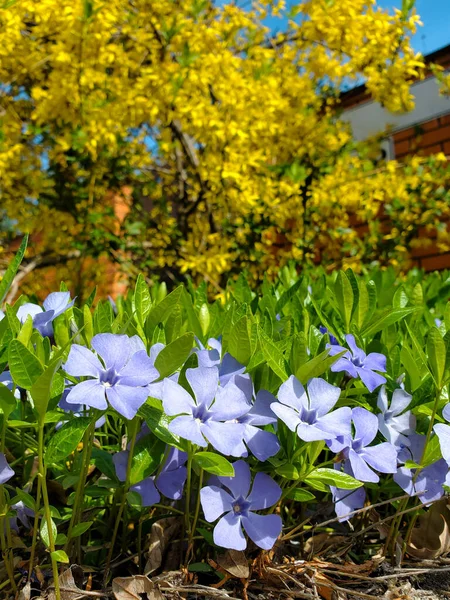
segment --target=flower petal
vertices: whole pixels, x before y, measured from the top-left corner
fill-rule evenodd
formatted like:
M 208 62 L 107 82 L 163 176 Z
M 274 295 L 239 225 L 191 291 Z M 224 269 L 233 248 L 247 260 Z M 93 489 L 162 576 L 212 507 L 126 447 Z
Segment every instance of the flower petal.
M 255 477 L 250 495 L 247 497 L 247 501 L 251 503 L 250 510 L 263 510 L 272 507 L 280 499 L 282 491 L 279 485 L 266 473 L 258 472 Z
M 351 418 L 352 416 L 350 407 L 341 407 L 317 419 L 315 426 L 319 429 L 329 434 L 329 436 L 321 439 L 328 439 L 331 435 L 335 437 L 342 436 L 351 436 Z
M 282 530 L 282 521 L 280 515 L 259 515 L 250 511 L 247 516 L 242 516 L 242 524 L 246 532 L 252 541 L 259 547 L 266 550 L 270 550 L 274 545 Z
M 187 476 L 187 470 L 185 466 L 181 466 L 176 469 L 165 471 L 164 469 L 156 479 L 156 484 L 161 493 L 166 497 L 174 500 L 178 500 L 182 498 L 184 486 Z
M 245 426 L 239 423 L 225 423 L 209 420 L 199 426 L 201 431 L 214 448 L 226 456 L 234 456 L 238 457 L 242 456 L 242 449 L 241 444 L 244 436 Z
M 386 383 L 386 379 L 385 377 L 366 368 L 356 367 L 356 370 L 359 376 L 369 391 L 372 392 L 380 385 Z
M 190 441 L 199 446 L 204 447 L 208 445 L 201 432 L 200 423 L 190 415 L 177 416 L 173 421 L 170 422 L 168 429 L 172 433 Z
M 386 356 L 380 353 L 370 353 L 364 361 L 364 368 L 366 369 L 379 371 L 386 372 Z
M 347 344 L 349 347 L 352 353 L 353 357 L 353 359 L 356 359 L 361 363 L 365 360 L 366 356 L 365 352 L 360 348 L 357 346 L 354 335 L 348 333 L 345 337 Z
M 363 487 L 353 490 L 335 488 L 330 486 L 332 492 L 336 515 L 339 519 L 339 522 L 343 522 L 347 521 L 352 517 L 351 513 L 363 507 L 365 502 L 366 494 Z
M 256 396 L 255 401 L 248 414 L 249 418 L 248 422 L 254 425 L 265 425 L 275 423 L 277 419 L 271 408 L 272 403 L 276 402 L 275 396 L 266 390 L 259 390 Z
M 122 369 L 129 359 L 131 352 L 131 344 L 128 336 L 109 333 L 101 333 L 96 335 L 92 338 L 91 345 L 100 357 L 102 358 L 106 368 L 107 369 L 113 368 L 117 373 Z
M 250 424 L 245 424 L 244 439 L 252 454 L 259 460 L 263 462 L 269 458 L 277 454 L 280 448 L 280 445 L 276 435 L 268 431 L 262 430 Z
M 54 310 L 54 318 L 60 315 L 74 304 L 74 300 L 70 301 L 70 292 L 53 292 L 48 295 L 43 304 L 45 311 Z
M 355 367 L 352 362 L 343 356 L 334 363 L 329 369 L 333 372 L 338 372 L 345 371 L 350 377 L 357 378 L 357 372 Z
M 105 410 L 107 407 L 107 403 L 105 395 L 105 387 L 99 383 L 97 379 L 84 381 L 72 387 L 66 398 L 66 403 L 78 405 L 82 404 L 94 408 L 101 410 Z
M 228 549 L 232 549 L 240 551 L 246 549 L 247 543 L 241 527 L 241 517 L 237 516 L 233 513 L 229 512 L 220 519 L 213 531 L 213 539 L 215 544 Z
M 377 402 L 377 406 L 382 412 L 383 413 L 387 411 L 388 409 L 388 398 L 387 394 L 386 387 L 384 384 L 380 389 L 378 395 Z
M 197 368 L 188 368 L 186 371 L 186 378 L 193 391 L 197 405 L 204 404 L 209 407 L 214 399 L 217 391 L 219 380 L 219 373 L 217 367 L 199 367 Z
M 311 410 L 314 409 L 319 417 L 325 415 L 334 407 L 338 400 L 341 392 L 340 388 L 337 387 L 330 384 L 321 378 L 313 378 L 307 383 L 307 388 L 309 399 L 309 406 Z
M 247 414 L 251 407 L 241 389 L 238 387 L 231 381 L 224 387 L 219 387 L 213 404 L 211 405 L 210 410 L 212 414 L 211 418 L 215 421 L 223 421 L 235 419 L 243 415 Z
M 442 414 L 443 418 L 448 421 L 450 421 L 450 403 L 448 403 L 443 409 Z
M 221 386 L 225 386 L 232 378 L 245 372 L 245 366 L 238 362 L 233 356 L 228 353 L 226 353 L 223 358 L 221 363 L 219 366 L 219 378 Z
M 392 398 L 390 406 L 390 410 L 394 416 L 400 415 L 409 405 L 412 399 L 412 395 L 403 390 L 399 388 L 393 392 Z
M 37 315 L 43 312 L 43 309 L 39 305 L 32 303 L 24 303 L 18 308 L 16 315 L 20 322 L 23 324 L 26 320 L 29 315 L 31 315 L 33 319 Z
M 352 417 L 355 428 L 355 434 L 354 439 L 360 441 L 363 447 L 369 445 L 377 435 L 378 427 L 378 420 L 376 415 L 361 407 L 352 408 Z
M 120 370 L 120 384 L 130 386 L 144 386 L 159 378 L 159 373 L 153 364 L 150 358 L 145 350 L 140 350 L 132 355 L 125 366 Z
M 0 484 L 3 484 L 10 480 L 14 475 L 15 474 L 14 470 L 10 467 L 6 459 L 6 457 L 4 453 L 0 453 Z
M 361 456 L 351 449 L 349 451 L 349 458 L 352 469 L 354 473 L 355 478 L 360 481 L 377 483 L 379 480 L 379 476 L 371 470 Z
M 109 402 L 114 409 L 125 418 L 130 420 L 135 417 L 139 409 L 146 401 L 148 397 L 148 392 L 146 388 L 133 387 L 117 384 L 106 389 L 106 394 Z
M 301 423 L 298 412 L 297 412 L 292 408 L 278 402 L 273 402 L 270 406 L 273 412 L 280 420 L 284 422 L 287 427 L 293 432 L 295 432 L 299 424 Z
M 185 413 L 192 414 L 192 411 L 195 406 L 194 400 L 188 392 L 180 385 L 169 378 L 164 380 L 162 397 L 163 395 L 163 407 L 166 414 L 170 416 L 173 416 Z
M 234 477 L 229 477 L 219 476 L 218 478 L 221 484 L 227 487 L 230 491 L 235 499 L 238 499 L 241 495 L 243 498 L 247 498 L 250 488 L 251 480 L 250 467 L 246 462 L 240 460 L 233 463 L 235 473 Z
M 278 392 L 278 401 L 284 405 L 295 409 L 300 412 L 302 408 L 309 410 L 309 404 L 306 392 L 303 386 L 297 378 L 293 375 L 291 375 L 288 380 L 281 385 Z M 272 411 L 274 407 L 271 405 Z
M 321 429 L 316 425 L 311 425 L 303 423 L 300 423 L 296 430 L 298 437 L 304 441 L 308 442 L 325 440 L 330 438 L 330 433 L 325 431 Z
M 148 507 L 160 501 L 160 495 L 155 485 L 153 477 L 149 477 L 130 487 L 130 490 L 139 493 L 141 497 L 143 507 Z
M 450 426 L 445 424 L 440 423 L 433 426 L 434 431 L 439 439 L 440 446 L 442 455 L 448 464 L 450 464 Z
M 364 448 L 360 453 L 361 458 L 370 466 L 380 472 L 385 473 L 395 473 L 397 469 L 397 451 L 393 445 L 388 442 L 384 442 L 375 446 Z
M 99 377 L 100 373 L 105 372 L 103 367 L 96 355 L 85 347 L 74 343 L 71 348 L 66 362 L 63 368 L 70 375 L 76 377 L 86 376 Z
M 201 489 L 200 494 L 200 498 L 205 518 L 208 522 L 212 522 L 219 518 L 224 512 L 232 511 L 234 499 L 227 491 L 220 487 L 216 486 L 206 486 Z
M 112 458 L 115 469 L 116 475 L 120 482 L 124 482 L 126 479 L 126 474 L 129 456 L 129 452 L 125 450 L 126 451 L 121 451 L 114 454 Z

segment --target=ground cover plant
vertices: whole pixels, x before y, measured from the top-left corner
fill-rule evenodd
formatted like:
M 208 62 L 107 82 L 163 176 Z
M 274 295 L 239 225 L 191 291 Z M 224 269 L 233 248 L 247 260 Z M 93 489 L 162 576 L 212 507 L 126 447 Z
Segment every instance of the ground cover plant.
M 332 522 L 338 531 L 362 535 L 349 538 L 353 560 L 360 563 L 375 556 L 387 556 L 399 564 L 404 556 L 437 556 L 440 550 L 419 534 L 421 527 L 447 489 L 450 457 L 448 386 L 449 381 L 450 279 L 447 273 L 425 275 L 414 271 L 401 280 L 390 269 L 357 276 L 350 270 L 325 275 L 320 268 L 306 275 L 293 265 L 282 269 L 275 283 L 265 282 L 257 293 L 251 290 L 244 276 L 230 282 L 223 297 L 210 301 L 206 286 L 180 285 L 168 293 L 164 284 L 147 285 L 142 276 L 124 299 L 95 299 L 95 289 L 81 306 L 63 285 L 40 305 L 31 298 L 21 297 L 0 314 L 0 382 L 1 433 L 0 450 L 0 536 L 4 575 L 0 587 L 6 594 L 29 582 L 60 599 L 59 573 L 65 563 L 80 563 L 92 572 L 95 589 L 107 588 L 114 576 L 156 573 L 165 567 L 163 546 L 157 561 L 149 546 L 155 526 L 165 529 L 172 568 L 183 566 L 185 579 L 196 574 L 217 583 L 221 571 L 210 565 L 222 549 L 247 553 L 246 557 L 301 557 L 306 542 Z M 0 284 L 0 298 L 5 298 L 26 243 Z

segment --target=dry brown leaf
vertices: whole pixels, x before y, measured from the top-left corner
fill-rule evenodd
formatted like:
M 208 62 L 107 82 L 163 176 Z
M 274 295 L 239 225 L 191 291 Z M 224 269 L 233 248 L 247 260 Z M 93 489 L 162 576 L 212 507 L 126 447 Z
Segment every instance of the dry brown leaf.
M 408 554 L 416 558 L 429 559 L 435 558 L 444 554 L 450 551 L 450 510 L 448 498 L 444 497 L 432 505 L 424 514 L 419 517 L 419 525 L 413 529 L 407 549 Z
M 322 573 L 316 573 L 314 577 L 314 581 L 316 585 L 317 591 L 324 600 L 333 600 L 333 588 L 334 586 L 332 582 L 327 576 Z
M 143 575 L 136 575 L 136 576 L 121 578 L 115 578 L 112 583 L 112 589 L 116 600 L 164 600 L 164 597 L 160 591 L 149 578 Z
M 31 594 L 31 586 L 30 582 L 27 582 L 25 586 L 21 589 L 19 593 L 18 600 L 30 600 Z
M 83 581 L 83 569 L 77 565 L 73 565 L 65 570 L 59 577 L 59 584 L 61 591 L 61 600 L 75 600 L 80 599 L 86 596 L 85 592 L 80 587 Z M 55 595 L 54 587 L 52 587 L 49 592 L 48 596 L 48 600 L 55 600 L 56 596 Z
M 240 579 L 248 579 L 250 572 L 248 562 L 244 553 L 244 552 L 233 550 L 228 550 L 225 554 L 218 556 L 217 561 L 218 566 L 225 571 L 234 577 Z
M 180 528 L 180 520 L 176 517 L 167 517 L 169 518 L 162 519 L 152 524 L 150 535 L 149 550 L 147 560 L 144 571 L 145 575 L 152 573 L 161 567 L 163 562 L 164 556 L 171 541 Z
M 344 536 L 333 535 L 326 533 L 320 533 L 309 538 L 306 542 L 304 546 L 304 554 L 311 558 L 318 554 L 323 552 L 327 550 L 331 547 L 336 545 L 343 546 L 349 543 L 348 537 Z

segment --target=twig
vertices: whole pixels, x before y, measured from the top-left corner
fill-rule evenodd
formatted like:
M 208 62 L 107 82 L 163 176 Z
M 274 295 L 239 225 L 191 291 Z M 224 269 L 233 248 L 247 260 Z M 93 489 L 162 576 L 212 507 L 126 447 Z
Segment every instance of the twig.
M 242 600 L 242 599 L 231 596 L 223 590 L 219 590 L 208 586 L 198 585 L 194 585 L 190 586 L 177 586 L 165 588 L 160 588 L 161 593 L 167 592 L 171 592 L 190 593 L 188 592 L 196 593 L 200 595 L 207 596 L 215 598 L 220 598 L 224 600 Z

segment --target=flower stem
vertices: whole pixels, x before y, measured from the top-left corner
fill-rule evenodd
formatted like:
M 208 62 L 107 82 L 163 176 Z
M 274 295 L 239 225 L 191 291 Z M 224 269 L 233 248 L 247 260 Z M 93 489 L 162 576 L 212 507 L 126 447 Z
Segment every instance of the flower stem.
M 194 543 L 193 542 L 196 528 L 199 516 L 200 508 L 200 503 L 201 498 L 200 494 L 203 482 L 204 475 L 204 471 L 202 468 L 199 475 L 198 488 L 194 516 L 190 530 L 189 528 L 188 547 L 186 561 L 190 560 L 193 556 Z
M 39 516 L 41 493 L 41 480 L 38 476 L 37 483 L 37 491 L 35 505 L 35 512 L 33 528 L 33 536 L 32 541 L 30 558 L 29 565 L 28 577 L 27 582 L 30 582 L 34 567 L 35 548 L 36 548 L 38 530 L 39 520 Z
M 53 555 L 55 551 L 55 541 L 53 535 L 51 513 L 46 482 L 46 470 L 44 464 L 44 428 L 45 424 L 43 418 L 39 418 L 38 431 L 38 475 L 41 480 L 42 491 L 42 495 L 44 506 L 44 514 L 46 521 L 48 538 L 54 582 L 55 588 L 55 596 L 56 600 L 60 600 L 60 592 L 57 562 Z

